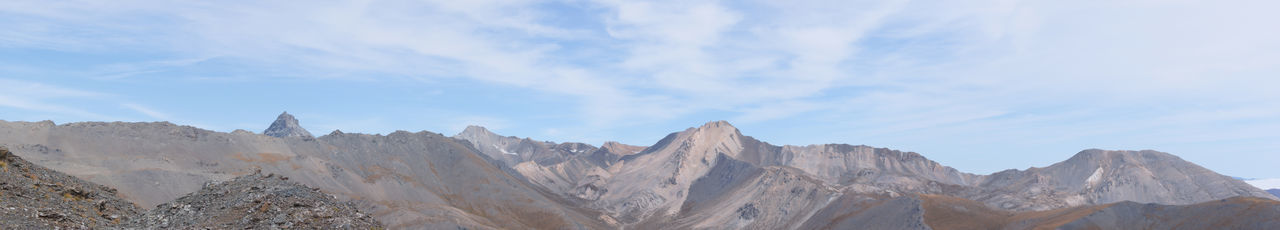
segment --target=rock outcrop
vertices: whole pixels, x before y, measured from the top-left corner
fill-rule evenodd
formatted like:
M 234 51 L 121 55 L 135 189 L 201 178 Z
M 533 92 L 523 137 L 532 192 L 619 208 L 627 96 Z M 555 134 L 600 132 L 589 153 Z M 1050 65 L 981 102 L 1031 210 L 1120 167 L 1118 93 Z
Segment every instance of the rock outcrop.
M 292 115 L 286 112 L 282 112 L 277 118 L 267 129 L 263 131 L 264 135 L 275 137 L 286 138 L 293 137 L 305 139 L 313 139 L 312 134 L 302 127 L 300 125 L 297 119 Z
M 118 227 L 130 229 L 381 229 L 382 225 L 366 213 L 361 212 L 352 203 L 336 201 L 333 196 L 288 180 L 286 177 L 269 174 L 255 173 L 229 181 L 209 184 L 199 191 L 158 206 L 140 216 Z

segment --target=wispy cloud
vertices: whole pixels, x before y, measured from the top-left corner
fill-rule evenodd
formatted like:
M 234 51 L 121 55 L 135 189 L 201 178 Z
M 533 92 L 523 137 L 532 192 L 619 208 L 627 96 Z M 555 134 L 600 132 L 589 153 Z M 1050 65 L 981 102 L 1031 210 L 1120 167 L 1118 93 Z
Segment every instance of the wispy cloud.
M 49 114 L 67 115 L 95 119 L 103 119 L 108 117 L 100 114 L 73 107 L 60 104 L 56 100 L 65 99 L 87 99 L 103 97 L 108 95 L 94 92 L 72 89 L 40 83 L 8 79 L 0 78 L 0 85 L 4 86 L 5 90 L 0 90 L 0 106 Z
M 201 80 L 250 81 L 263 76 L 323 80 L 405 79 L 426 84 L 456 78 L 570 99 L 572 108 L 554 108 L 554 112 L 577 124 L 557 125 L 555 135 L 582 136 L 699 119 L 708 114 L 756 125 L 800 120 L 847 131 L 837 137 L 899 142 L 963 137 L 998 142 L 1081 144 L 1113 137 L 1141 138 L 1146 145 L 1174 145 L 1167 141 L 1252 140 L 1278 137 L 1257 127 L 1275 127 L 1280 121 L 1266 117 L 1279 113 L 1280 57 L 1280 32 L 1270 29 L 1280 16 L 1269 11 L 1280 3 L 1250 0 L 1227 3 L 1192 1 L 1043 1 L 989 0 L 954 2 L 888 1 L 542 1 L 498 0 L 490 1 L 336 1 L 325 5 L 283 1 L 189 2 L 110 1 L 0 1 L 0 21 L 7 22 L 0 34 L 0 48 L 31 48 L 73 53 L 120 53 L 151 58 L 143 60 L 128 59 L 95 68 L 90 75 L 109 80 L 147 75 L 221 60 L 230 63 L 215 69 L 251 69 L 248 73 L 190 75 Z M 0 92 L 0 106 L 94 117 L 98 115 L 18 91 Z M 460 117 L 493 118 L 448 120 L 448 127 L 474 123 L 500 127 L 522 115 L 455 112 Z M 171 114 L 125 106 L 137 112 L 157 119 Z M 386 120 L 345 125 L 390 126 Z M 327 127 L 344 128 L 335 116 Z M 778 135 L 773 139 L 803 138 Z M 536 95 L 503 95 L 520 98 Z
M 150 117 L 150 118 L 157 119 L 163 121 L 171 121 L 172 117 L 166 113 L 158 111 L 155 109 L 142 105 L 134 103 L 124 103 L 120 105 L 132 110 Z

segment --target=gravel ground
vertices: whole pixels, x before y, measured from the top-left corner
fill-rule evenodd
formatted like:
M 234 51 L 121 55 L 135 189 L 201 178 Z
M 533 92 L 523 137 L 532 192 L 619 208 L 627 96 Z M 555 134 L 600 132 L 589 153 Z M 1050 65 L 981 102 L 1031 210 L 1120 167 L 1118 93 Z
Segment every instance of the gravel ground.
M 359 211 L 350 203 L 336 201 L 333 196 L 323 193 L 316 189 L 307 187 L 290 181 L 286 177 L 269 174 L 256 173 L 225 182 L 207 185 L 199 191 L 161 205 L 137 218 L 119 227 L 130 229 L 281 229 L 382 229 L 381 224 L 368 215 Z

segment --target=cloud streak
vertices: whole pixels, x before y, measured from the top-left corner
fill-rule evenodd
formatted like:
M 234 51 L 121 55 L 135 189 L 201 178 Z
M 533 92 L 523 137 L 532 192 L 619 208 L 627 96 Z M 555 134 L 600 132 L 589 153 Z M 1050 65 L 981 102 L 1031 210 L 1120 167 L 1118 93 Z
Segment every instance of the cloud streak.
M 1059 2 L 996 0 L 953 2 L 885 1 L 624 1 L 598 0 L 542 1 L 496 0 L 492 1 L 336 1 L 331 4 L 300 4 L 284 1 L 189 2 L 101 1 L 7 1 L 0 4 L 0 18 L 8 29 L 0 32 L 0 47 L 89 54 L 110 53 L 152 57 L 106 64 L 88 74 L 105 81 L 171 74 L 196 78 L 259 81 L 265 77 L 328 81 L 397 81 L 434 82 L 460 79 L 525 90 L 539 95 L 502 95 L 519 98 L 551 95 L 571 101 L 572 108 L 554 108 L 570 124 L 532 129 L 574 137 L 628 134 L 622 130 L 696 124 L 698 119 L 729 119 L 762 129 L 780 131 L 761 138 L 800 145 L 815 139 L 834 142 L 932 143 L 959 137 L 973 142 L 908 146 L 921 151 L 954 151 L 947 147 L 1014 142 L 1086 148 L 1091 143 L 1122 147 L 1151 146 L 1211 155 L 1209 148 L 1176 144 L 1280 139 L 1259 127 L 1277 127 L 1280 74 L 1280 32 L 1270 29 L 1280 16 L 1267 11 L 1280 6 L 1270 1 L 1199 2 L 1195 1 L 1081 1 Z M 21 93 L 0 94 L 0 106 L 102 117 Z M 778 123 L 820 123 L 831 137 L 789 134 Z M 517 115 L 461 112 L 458 116 L 518 123 Z M 941 157 L 944 161 L 986 172 L 997 170 L 965 159 Z M 248 69 L 244 72 L 178 71 L 223 62 L 217 69 Z M 156 120 L 170 116 L 145 107 L 124 106 Z M 1277 144 L 1252 144 L 1242 147 L 1207 145 L 1254 152 Z M 991 154 L 996 157 L 1017 156 L 1015 149 Z M 1125 137 L 1134 145 L 1104 144 Z

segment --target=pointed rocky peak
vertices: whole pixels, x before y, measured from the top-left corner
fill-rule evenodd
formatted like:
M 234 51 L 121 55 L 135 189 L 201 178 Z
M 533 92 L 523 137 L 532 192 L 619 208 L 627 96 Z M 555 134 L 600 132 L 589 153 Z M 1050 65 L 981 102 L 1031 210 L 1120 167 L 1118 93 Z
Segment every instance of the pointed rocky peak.
M 264 135 L 283 138 L 286 137 L 298 137 L 306 139 L 310 139 L 314 137 L 306 130 L 300 126 L 298 120 L 292 115 L 284 111 L 270 126 L 270 127 L 263 131 Z
M 737 128 L 726 121 L 721 120 L 704 123 L 701 127 L 689 128 L 680 132 L 671 133 L 653 145 L 644 149 L 637 154 L 623 158 L 624 161 L 633 159 L 639 155 L 646 155 L 652 152 L 667 150 L 674 151 L 681 149 L 680 151 L 687 151 L 689 146 L 701 146 L 709 148 L 722 148 L 741 145 L 742 135 Z M 734 151 L 727 149 L 720 149 L 720 152 L 729 152 Z M 737 154 L 729 154 L 733 157 Z M 709 155 L 711 158 L 715 155 Z
M 691 137 L 705 141 L 722 142 L 722 141 L 737 142 L 741 141 L 743 136 L 739 129 L 738 129 L 726 121 L 721 120 L 719 121 L 715 121 L 709 122 L 697 128 L 690 131 L 686 131 L 685 133 L 694 134 L 689 137 Z

